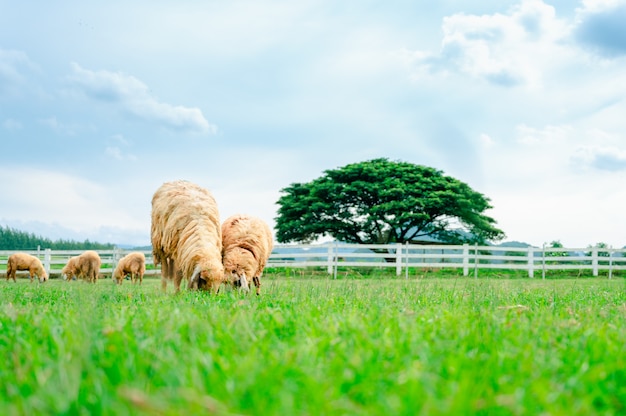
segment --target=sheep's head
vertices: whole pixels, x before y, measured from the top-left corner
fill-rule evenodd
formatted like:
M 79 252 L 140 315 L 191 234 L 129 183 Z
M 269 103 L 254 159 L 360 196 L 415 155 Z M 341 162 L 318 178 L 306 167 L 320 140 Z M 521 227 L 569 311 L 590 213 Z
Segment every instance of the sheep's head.
M 221 284 L 224 280 L 223 266 L 221 264 L 211 264 L 208 266 L 196 266 L 189 282 L 188 288 L 194 290 L 205 290 L 213 293 L 217 293 Z
M 40 283 L 44 283 L 49 280 L 47 279 L 49 278 L 48 275 L 45 270 L 43 270 L 39 277 L 39 281 Z
M 227 252 L 223 259 L 225 275 L 225 281 L 243 290 L 248 291 L 250 282 L 253 278 L 255 274 L 257 266 L 256 260 L 250 251 L 242 249 Z
M 67 280 L 72 280 L 75 274 L 75 267 L 76 259 L 73 257 L 68 260 L 68 261 L 66 265 L 62 268 L 61 273 L 62 277 Z
M 247 273 L 245 269 L 240 267 L 234 267 L 230 268 L 225 268 L 224 279 L 227 282 L 237 288 L 239 288 L 247 292 L 249 290 L 250 280 L 253 278 L 252 273 Z

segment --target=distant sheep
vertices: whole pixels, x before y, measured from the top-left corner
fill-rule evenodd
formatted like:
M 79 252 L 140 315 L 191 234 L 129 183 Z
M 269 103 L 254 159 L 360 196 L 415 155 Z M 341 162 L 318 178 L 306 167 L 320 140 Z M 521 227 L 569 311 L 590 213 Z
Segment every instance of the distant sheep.
M 215 199 L 209 191 L 188 181 L 165 182 L 155 193 L 152 198 L 151 227 L 151 239 L 155 266 L 161 263 L 162 288 L 165 292 L 168 281 L 172 281 L 178 293 L 182 279 L 189 279 L 188 288 L 207 290 L 217 293 L 224 280 L 224 274 L 221 255 L 222 249 L 222 241 L 219 214 Z
M 10 281 L 11 277 L 16 283 L 16 272 L 19 271 L 28 270 L 30 275 L 30 281 L 32 282 L 36 274 L 40 284 L 48 280 L 48 276 L 39 258 L 25 253 L 16 253 L 9 256 L 7 263 L 6 279 Z
M 130 275 L 132 283 L 135 283 L 137 279 L 140 285 L 142 283 L 144 272 L 145 274 L 145 255 L 141 252 L 131 252 L 120 259 L 114 271 L 112 276 L 116 283 L 121 285 L 126 275 Z
M 249 278 L 253 281 L 256 288 L 256 294 L 260 296 L 260 278 L 273 248 L 273 238 L 269 226 L 261 219 L 247 215 L 238 214 L 230 217 L 222 224 L 223 262 L 227 280 L 236 286 L 241 286 L 245 291 L 249 290 Z
M 75 277 L 84 279 L 89 282 L 96 283 L 99 274 L 101 263 L 101 259 L 97 252 L 90 250 L 88 250 L 77 256 L 71 257 L 61 271 L 62 276 L 69 282 Z

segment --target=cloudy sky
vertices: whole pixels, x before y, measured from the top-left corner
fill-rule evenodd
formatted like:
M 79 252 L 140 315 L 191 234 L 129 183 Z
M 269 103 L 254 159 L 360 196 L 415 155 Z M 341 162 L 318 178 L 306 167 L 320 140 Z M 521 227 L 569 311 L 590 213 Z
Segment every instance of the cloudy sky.
M 507 234 L 506 241 L 522 241 L 537 245 L 559 239 L 567 247 L 586 247 L 601 241 L 618 248 L 626 244 L 626 0 L 455 0 L 401 0 L 390 2 L 363 0 L 272 0 L 194 1 L 20 2 L 0 0 L 0 224 L 48 237 L 139 245 L 149 244 L 150 199 L 162 182 L 187 178 L 213 191 L 224 219 L 237 211 L 258 215 L 273 225 L 281 189 L 295 182 L 307 182 L 321 176 L 325 170 L 379 157 L 431 166 L 465 182 L 491 199 L 493 207 L 488 213 Z

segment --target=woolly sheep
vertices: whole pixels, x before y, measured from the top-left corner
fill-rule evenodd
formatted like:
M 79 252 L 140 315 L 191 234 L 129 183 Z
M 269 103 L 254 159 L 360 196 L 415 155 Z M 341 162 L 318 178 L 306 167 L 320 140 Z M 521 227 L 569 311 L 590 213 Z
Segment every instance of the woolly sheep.
M 180 291 L 180 284 L 183 279 L 189 280 L 188 288 L 207 290 L 217 293 L 224 280 L 223 266 L 221 261 L 222 241 L 218 208 L 215 199 L 209 191 L 191 182 L 179 180 L 165 183 L 159 187 L 152 198 L 151 229 L 151 239 L 155 266 L 161 263 L 161 284 L 164 292 L 169 280 L 174 283 L 176 292 Z
M 131 252 L 120 259 L 114 271 L 112 276 L 116 283 L 121 285 L 126 275 L 130 274 L 131 280 L 134 284 L 138 280 L 140 285 L 142 283 L 144 272 L 145 274 L 145 255 L 141 252 Z
M 48 276 L 39 258 L 25 253 L 17 253 L 10 255 L 7 261 L 6 281 L 12 278 L 16 283 L 16 271 L 28 270 L 30 275 L 30 281 L 32 282 L 35 275 L 37 276 L 40 283 L 42 283 L 48 280 Z
M 273 248 L 273 238 L 269 226 L 262 220 L 254 216 L 237 214 L 228 218 L 222 225 L 223 257 L 223 263 L 226 275 L 226 279 L 236 286 L 240 286 L 247 291 L 249 286 L 248 279 L 252 279 L 256 288 L 256 294 L 260 296 L 260 278 Z
M 92 250 L 88 250 L 77 256 L 71 257 L 61 271 L 62 276 L 69 282 L 73 277 L 82 278 L 92 283 L 96 283 L 98 277 L 101 264 L 101 259 L 97 252 Z

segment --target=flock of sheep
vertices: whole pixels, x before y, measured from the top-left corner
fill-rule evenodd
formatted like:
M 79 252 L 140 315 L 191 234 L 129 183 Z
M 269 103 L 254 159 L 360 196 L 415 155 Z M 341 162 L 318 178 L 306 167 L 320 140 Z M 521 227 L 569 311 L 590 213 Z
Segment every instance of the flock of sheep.
M 181 281 L 187 281 L 189 289 L 208 290 L 216 294 L 223 283 L 249 291 L 251 281 L 256 286 L 256 295 L 260 294 L 260 278 L 273 248 L 273 240 L 271 230 L 265 222 L 254 216 L 239 214 L 231 216 L 221 224 L 217 204 L 210 191 L 188 181 L 165 182 L 154 194 L 152 200 L 151 225 L 151 237 L 154 265 L 161 265 L 161 285 L 164 292 L 169 282 L 173 282 L 176 293 L 180 290 Z M 89 250 L 68 260 L 60 274 L 70 282 L 74 277 L 96 283 L 102 261 L 97 252 Z M 29 270 L 31 282 L 36 275 L 41 283 L 47 280 L 48 276 L 39 258 L 25 253 L 14 253 L 7 261 L 7 279 L 16 280 L 15 273 L 19 270 Z M 121 284 L 125 277 L 129 275 L 133 282 L 142 282 L 145 269 L 145 256 L 140 252 L 133 252 L 128 254 L 117 263 L 112 276 L 116 283 Z

